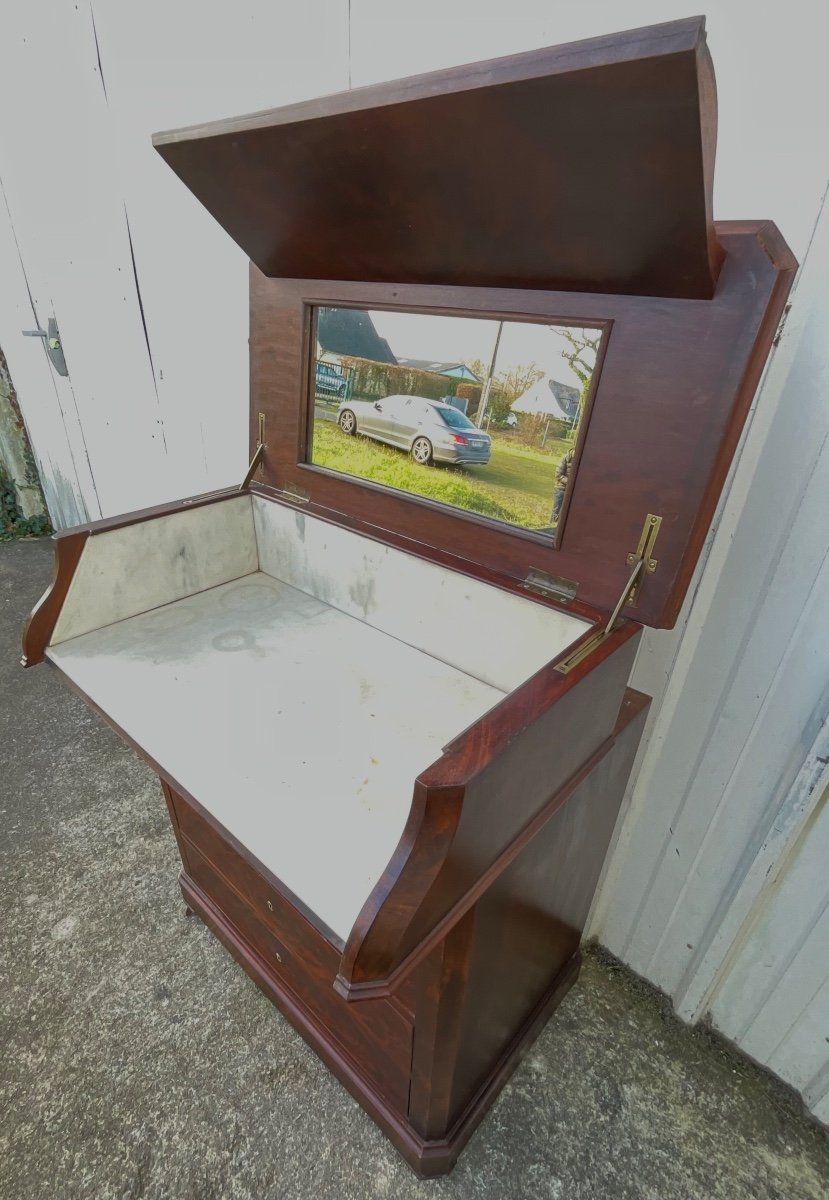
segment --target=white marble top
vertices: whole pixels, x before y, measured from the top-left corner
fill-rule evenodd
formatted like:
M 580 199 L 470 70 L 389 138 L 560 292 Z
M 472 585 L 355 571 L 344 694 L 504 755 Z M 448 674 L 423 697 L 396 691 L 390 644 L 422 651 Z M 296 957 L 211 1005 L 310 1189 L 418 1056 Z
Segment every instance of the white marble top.
M 443 746 L 502 698 L 504 692 L 260 571 L 52 646 L 47 655 L 184 788 L 190 792 L 343 940 L 393 853 L 409 813 L 415 777 L 440 755 Z

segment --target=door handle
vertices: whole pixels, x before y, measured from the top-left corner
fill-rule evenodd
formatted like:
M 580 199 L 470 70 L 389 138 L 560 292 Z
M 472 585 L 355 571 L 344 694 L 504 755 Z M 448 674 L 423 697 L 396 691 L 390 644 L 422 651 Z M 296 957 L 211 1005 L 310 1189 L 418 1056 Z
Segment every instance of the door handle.
M 68 377 L 68 370 L 63 351 L 56 319 L 50 316 L 47 323 L 47 331 L 40 328 L 32 330 L 21 330 L 23 335 L 29 337 L 39 337 L 43 339 L 47 354 L 56 372 L 63 377 Z

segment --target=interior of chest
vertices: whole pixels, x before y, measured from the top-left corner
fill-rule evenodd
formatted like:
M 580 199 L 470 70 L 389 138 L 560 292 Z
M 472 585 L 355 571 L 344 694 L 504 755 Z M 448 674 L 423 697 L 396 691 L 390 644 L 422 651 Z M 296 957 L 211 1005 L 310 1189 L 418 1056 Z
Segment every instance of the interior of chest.
M 444 747 L 585 632 L 586 620 L 437 565 L 274 501 L 247 494 L 92 535 L 87 541 L 47 652 L 50 659 L 175 782 L 192 795 L 343 941 L 395 849 L 410 811 L 415 778 L 441 756 Z

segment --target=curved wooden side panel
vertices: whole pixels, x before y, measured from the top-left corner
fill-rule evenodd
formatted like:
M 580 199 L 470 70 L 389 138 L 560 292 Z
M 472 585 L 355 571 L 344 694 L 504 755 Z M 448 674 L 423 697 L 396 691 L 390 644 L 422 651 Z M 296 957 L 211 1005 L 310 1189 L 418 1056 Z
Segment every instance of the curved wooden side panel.
M 579 960 L 579 943 L 617 818 L 647 713 L 649 698 L 628 688 L 606 752 L 567 793 L 566 798 L 524 844 L 498 876 L 489 880 L 473 907 L 414 972 L 416 1007 L 409 1119 L 416 1132 L 427 1139 L 445 1139 L 455 1152 L 513 1069 L 574 976 Z
M 52 582 L 32 611 L 23 628 L 21 665 L 27 668 L 42 661 L 87 539 L 90 535 L 91 526 L 84 526 L 56 533 L 53 537 L 55 552 Z
M 601 648 L 566 676 L 549 664 L 447 747 L 444 755 L 417 780 L 411 813 L 395 854 L 361 912 L 346 945 L 335 987 L 344 998 L 354 1000 L 390 995 L 471 908 L 482 893 L 559 808 L 608 750 L 638 643 L 639 626 L 627 622 L 610 635 Z
M 241 494 L 238 487 L 163 504 L 100 520 L 61 531 L 53 535 L 55 546 L 53 582 L 35 606 L 25 624 L 22 637 L 23 649 L 21 664 L 26 668 L 42 661 L 79 562 L 86 541 L 90 536 L 120 529 L 179 512 L 186 511 L 237 497 Z

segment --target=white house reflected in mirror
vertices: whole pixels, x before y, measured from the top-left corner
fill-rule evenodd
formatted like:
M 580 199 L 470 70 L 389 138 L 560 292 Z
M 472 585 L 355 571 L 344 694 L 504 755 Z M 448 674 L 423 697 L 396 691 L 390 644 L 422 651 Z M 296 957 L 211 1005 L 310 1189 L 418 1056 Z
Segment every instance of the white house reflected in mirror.
M 311 375 L 313 421 L 308 458 L 313 464 L 420 496 L 521 528 L 553 534 L 573 480 L 576 443 L 589 400 L 602 334 L 601 328 L 350 308 L 319 307 L 314 314 L 314 359 Z

